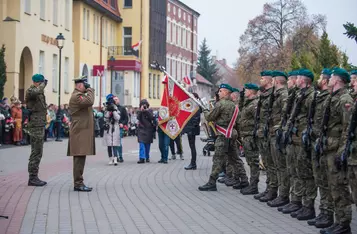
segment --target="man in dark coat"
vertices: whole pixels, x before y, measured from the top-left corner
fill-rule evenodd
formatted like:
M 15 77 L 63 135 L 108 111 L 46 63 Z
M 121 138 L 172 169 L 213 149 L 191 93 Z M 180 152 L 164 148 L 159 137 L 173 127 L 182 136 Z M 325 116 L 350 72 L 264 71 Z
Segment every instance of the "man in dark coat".
M 140 103 L 140 110 L 137 117 L 138 121 L 138 141 L 140 145 L 139 158 L 139 159 L 138 163 L 141 164 L 146 162 L 150 162 L 150 147 L 153 142 L 153 137 L 154 127 L 153 122 L 154 118 L 153 115 L 153 111 L 149 108 L 149 104 L 146 99 L 143 99 Z
M 120 101 L 118 97 L 116 95 L 114 98 L 115 103 L 117 106 L 120 113 L 120 118 L 119 122 L 120 130 L 120 136 L 122 139 L 123 135 L 123 127 L 128 124 L 128 114 L 126 109 L 124 106 L 120 105 Z M 123 152 L 122 145 L 122 144 L 118 147 L 119 151 L 119 162 L 124 162 L 122 152 Z

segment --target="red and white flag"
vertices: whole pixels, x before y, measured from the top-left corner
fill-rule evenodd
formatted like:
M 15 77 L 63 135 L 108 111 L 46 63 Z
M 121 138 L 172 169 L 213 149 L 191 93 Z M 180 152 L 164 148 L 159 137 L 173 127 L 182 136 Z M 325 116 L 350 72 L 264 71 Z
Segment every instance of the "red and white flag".
M 175 139 L 181 132 L 188 122 L 192 117 L 199 109 L 198 105 L 185 91 L 182 87 L 177 85 L 170 77 L 166 76 L 166 82 L 164 82 L 164 88 L 158 120 L 159 122 L 159 126 L 171 139 Z
M 142 42 L 142 40 L 140 40 L 140 41 L 133 45 L 132 44 L 132 49 L 135 51 L 139 50 L 140 46 Z
M 186 85 L 191 86 L 192 84 L 192 80 L 187 76 L 186 75 L 183 79 L 183 81 Z

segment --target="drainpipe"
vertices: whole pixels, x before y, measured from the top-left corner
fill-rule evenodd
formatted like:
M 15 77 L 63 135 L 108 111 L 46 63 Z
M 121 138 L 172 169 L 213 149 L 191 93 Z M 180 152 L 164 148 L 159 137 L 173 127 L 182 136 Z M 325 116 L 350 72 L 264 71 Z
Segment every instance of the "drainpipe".
M 102 39 L 103 41 L 102 34 L 103 36 L 102 29 L 103 31 L 102 26 L 102 20 L 104 16 L 103 14 L 100 18 L 100 65 L 102 65 Z M 102 73 L 100 73 L 99 82 L 100 82 L 99 95 L 99 110 L 101 109 L 102 101 L 101 103 L 102 93 Z
M 143 15 L 142 17 L 143 11 L 143 0 L 141 0 L 140 18 L 140 40 L 142 40 L 142 35 L 143 19 Z M 141 93 L 143 85 L 142 72 L 140 72 L 140 81 L 139 98 L 139 102 L 142 98 L 142 91 Z M 140 51 L 139 54 L 141 63 L 142 65 L 142 44 L 144 43 L 141 43 L 140 47 Z

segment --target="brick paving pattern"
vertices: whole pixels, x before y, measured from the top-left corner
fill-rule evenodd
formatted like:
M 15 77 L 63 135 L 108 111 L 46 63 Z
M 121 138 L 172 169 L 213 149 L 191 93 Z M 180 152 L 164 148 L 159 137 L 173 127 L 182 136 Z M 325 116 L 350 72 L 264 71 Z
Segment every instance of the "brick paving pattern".
M 72 175 L 72 159 L 64 156 L 66 152 L 67 141 L 60 143 L 50 142 L 45 145 L 45 157 L 40 169 L 41 178 L 48 180 L 48 185 L 40 188 L 28 187 L 26 169 L 29 149 L 19 147 L 0 150 L 0 214 L 9 216 L 8 220 L 0 218 L 0 233 L 18 233 L 25 234 L 58 233 L 62 234 L 71 233 L 185 233 L 262 233 L 266 234 L 293 233 L 318 233 L 318 229 L 308 226 L 305 221 L 299 221 L 283 214 L 250 196 L 243 196 L 238 191 L 224 185 L 218 184 L 218 192 L 198 192 L 198 186 L 207 182 L 212 163 L 210 157 L 203 157 L 201 150 L 203 145 L 197 137 L 198 161 L 198 171 L 185 171 L 183 167 L 189 163 L 190 153 L 186 137 L 184 137 L 185 160 L 175 160 L 166 165 L 158 164 L 159 154 L 156 141 L 152 146 L 151 162 L 143 165 L 136 165 L 138 148 L 136 138 L 124 138 L 124 162 L 116 167 L 107 165 L 106 149 L 102 146 L 101 139 L 97 139 L 97 156 L 88 158 L 85 173 L 85 183 L 95 189 L 90 193 L 79 193 L 73 191 Z M 354 205 L 354 219 L 352 225 L 353 233 L 357 233 L 357 213 Z M 265 176 L 261 174 L 260 190 L 263 191 L 265 184 Z

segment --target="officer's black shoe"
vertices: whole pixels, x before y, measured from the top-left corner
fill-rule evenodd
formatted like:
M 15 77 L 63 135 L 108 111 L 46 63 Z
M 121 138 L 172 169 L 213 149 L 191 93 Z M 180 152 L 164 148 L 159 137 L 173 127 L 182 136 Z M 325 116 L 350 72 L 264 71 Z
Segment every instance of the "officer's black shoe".
M 305 209 L 307 208 L 302 206 L 299 210 L 295 211 L 290 214 L 291 217 L 295 218 L 301 213 L 304 211 L 305 211 Z
M 228 178 L 230 179 L 226 179 L 224 183 L 225 183 L 225 185 L 229 187 L 239 183 L 240 181 L 233 178 Z
M 340 224 L 334 228 L 334 229 L 329 232 L 324 232 L 327 234 L 351 234 L 351 229 L 350 224 L 346 223 L 348 224 Z
M 48 183 L 47 182 L 40 180 L 37 176 L 35 177 L 30 177 L 28 182 L 28 186 L 35 186 L 39 187 L 44 186 Z
M 233 189 L 239 189 L 237 190 L 247 188 L 249 186 L 249 182 L 247 181 L 242 181 L 240 182 L 239 182 L 233 185 Z
M 138 159 L 140 160 L 136 163 L 140 164 L 144 164 L 145 163 L 145 159 Z
M 83 192 L 91 192 L 92 190 L 92 188 L 90 187 L 88 187 L 84 185 L 83 185 L 79 187 L 74 187 L 74 191 Z
M 308 225 L 313 226 L 315 225 L 317 221 L 318 221 L 325 216 L 325 214 L 321 212 L 320 213 L 317 217 L 316 217 L 313 219 L 307 221 Z
M 337 223 L 335 223 L 330 226 L 330 227 L 323 229 L 320 230 L 320 233 L 323 234 L 333 233 L 332 231 L 337 227 L 340 225 Z
M 334 222 L 334 219 L 333 214 L 324 214 L 323 217 L 321 217 L 318 221 L 317 219 L 315 224 L 314 224 L 316 228 L 327 228 L 331 226 Z
M 185 170 L 196 170 L 197 168 L 196 164 L 192 164 L 192 163 L 186 167 L 185 166 Z
M 147 157 L 146 162 L 149 163 L 150 161 L 149 157 L 148 159 Z
M 268 192 L 266 189 L 265 191 L 256 195 L 254 195 L 254 199 L 258 200 L 262 197 L 265 196 Z
M 305 207 L 305 209 L 298 214 L 296 218 L 299 220 L 307 220 L 312 219 L 316 217 L 315 210 L 312 206 L 312 208 Z
M 218 179 L 217 182 L 221 183 L 225 183 L 226 177 L 222 177 Z
M 121 158 L 120 156 L 118 161 L 121 163 L 125 162 L 124 161 L 122 157 Z
M 157 162 L 159 163 L 164 163 L 165 160 L 162 159 Z
M 291 202 L 283 206 L 277 208 L 278 211 L 281 212 L 285 209 L 286 209 L 293 205 Z
M 301 202 L 292 202 L 290 206 L 285 209 L 282 210 L 282 213 L 286 214 L 290 214 L 290 213 L 298 211 L 300 208 L 301 210 L 302 204 Z
M 266 202 L 274 200 L 277 196 L 277 193 L 272 191 L 269 191 L 267 194 L 259 199 L 260 202 Z
M 198 189 L 201 191 L 217 191 L 217 189 L 216 184 L 214 184 L 209 182 L 204 185 L 199 187 Z
M 289 203 L 289 199 L 290 198 L 286 197 L 279 196 L 273 200 L 268 202 L 267 205 L 271 207 L 279 207 L 285 205 Z
M 257 194 L 259 193 L 257 185 L 249 185 L 249 186 L 240 190 L 241 194 L 246 195 L 252 195 Z

